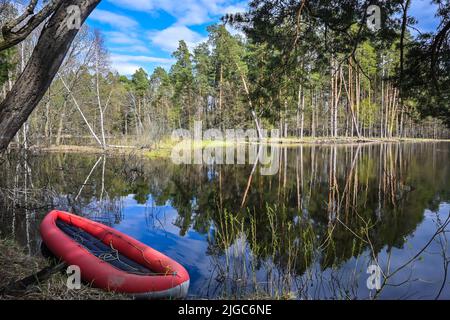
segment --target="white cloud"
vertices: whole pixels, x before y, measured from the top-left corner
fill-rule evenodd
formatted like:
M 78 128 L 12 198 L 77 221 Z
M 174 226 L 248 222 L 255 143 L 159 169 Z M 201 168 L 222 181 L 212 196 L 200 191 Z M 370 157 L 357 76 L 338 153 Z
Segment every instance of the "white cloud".
M 138 33 L 132 32 L 110 31 L 104 31 L 105 39 L 115 48 L 110 50 L 114 51 L 112 52 L 118 51 L 132 53 L 144 53 L 146 54 L 150 52 L 149 48 Z
M 125 45 L 137 45 L 142 43 L 142 41 L 136 36 L 131 33 L 127 33 L 118 31 L 105 31 L 104 33 L 107 41 L 114 44 Z
M 150 51 L 146 46 L 137 44 L 136 45 L 132 45 L 121 47 L 115 47 L 111 48 L 111 51 L 114 52 L 121 52 L 132 53 L 146 54 L 150 52 Z
M 134 74 L 134 73 L 142 67 L 136 64 L 126 63 L 122 63 L 118 62 L 120 63 L 113 63 L 112 68 L 116 71 L 121 75 L 130 76 Z
M 152 65 L 167 67 L 175 61 L 151 56 L 150 48 L 157 48 L 169 54 L 175 51 L 178 47 L 180 40 L 184 40 L 191 50 L 200 43 L 207 40 L 205 36 L 191 29 L 190 27 L 217 22 L 219 17 L 229 13 L 245 11 L 247 4 L 247 0 L 185 0 L 181 1 L 171 0 L 106 0 L 118 7 L 127 10 L 133 10 L 155 15 L 164 12 L 174 17 L 176 21 L 173 25 L 161 30 L 144 30 L 132 16 L 119 15 L 109 11 L 98 9 L 91 16 L 91 20 L 110 26 L 109 30 L 104 32 L 106 40 L 112 52 L 111 59 L 112 65 L 120 74 L 131 75 L 141 67 Z M 230 29 L 234 34 L 238 31 Z
M 105 10 L 97 9 L 89 16 L 92 20 L 122 29 L 129 28 L 134 28 L 138 26 L 138 22 L 133 19 L 126 16 L 120 15 Z
M 152 41 L 153 45 L 157 46 L 163 50 L 171 53 L 177 49 L 179 44 L 179 40 L 184 40 L 187 44 L 190 49 L 194 48 L 198 44 L 206 40 L 206 38 L 199 34 L 193 31 L 187 27 L 182 25 L 174 25 L 170 27 L 160 31 L 156 31 L 150 32 L 150 40 Z
M 213 21 L 218 16 L 228 13 L 234 13 L 244 11 L 247 6 L 247 2 L 245 1 L 238 2 L 229 0 L 186 0 L 182 1 L 166 0 L 107 0 L 117 6 L 128 9 L 149 12 L 154 12 L 160 10 L 164 11 L 176 18 L 179 24 L 188 25 L 198 25 Z
M 132 55 L 112 54 L 110 59 L 114 62 L 134 62 L 153 63 L 166 64 L 170 64 L 174 62 L 173 59 L 169 59 L 157 57 L 138 55 L 136 56 Z
M 138 10 L 143 11 L 147 11 L 155 9 L 154 2 L 156 1 L 148 0 L 110 0 L 108 1 L 112 3 L 115 5 L 130 9 Z
M 110 58 L 112 65 L 113 69 L 114 69 L 118 72 L 123 75 L 129 76 L 133 74 L 137 70 L 140 68 L 146 69 L 144 67 L 150 63 L 153 63 L 164 66 L 168 66 L 174 62 L 172 59 L 168 59 L 157 57 L 148 56 L 140 55 L 129 55 L 113 53 Z

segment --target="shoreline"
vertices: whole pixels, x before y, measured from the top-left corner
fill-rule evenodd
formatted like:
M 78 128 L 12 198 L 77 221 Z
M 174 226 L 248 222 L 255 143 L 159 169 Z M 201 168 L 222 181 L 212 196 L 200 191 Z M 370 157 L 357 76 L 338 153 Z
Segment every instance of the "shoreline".
M 236 146 L 240 144 L 254 144 L 267 145 L 269 144 L 289 148 L 293 148 L 303 146 L 347 146 L 358 145 L 381 144 L 414 143 L 437 143 L 446 142 L 450 143 L 450 139 L 401 138 L 359 138 L 341 137 L 337 138 L 321 137 L 316 138 L 303 138 L 305 139 L 291 138 L 267 139 L 267 140 L 255 142 L 236 142 L 205 140 L 201 141 L 185 140 L 180 142 L 165 140 L 157 144 L 152 148 L 147 147 L 110 145 L 105 149 L 97 146 L 85 146 L 69 145 L 33 146 L 29 148 L 29 151 L 35 153 L 64 153 L 102 155 L 118 155 L 123 156 L 136 155 L 151 158 L 166 158 L 170 157 L 172 149 L 178 145 L 186 144 L 186 148 L 190 148 L 194 149 L 201 148 L 225 147 Z M 9 150 L 18 150 L 18 146 L 12 146 Z

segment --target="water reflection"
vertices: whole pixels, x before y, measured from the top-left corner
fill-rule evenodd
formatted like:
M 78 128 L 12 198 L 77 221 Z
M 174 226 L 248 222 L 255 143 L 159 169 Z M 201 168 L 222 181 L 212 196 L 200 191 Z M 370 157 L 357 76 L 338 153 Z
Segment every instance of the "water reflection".
M 280 169 L 275 176 L 263 176 L 251 165 L 219 166 L 203 165 L 173 165 L 171 161 L 149 160 L 131 156 L 124 158 L 57 154 L 48 155 L 10 154 L 0 167 L 0 235 L 15 238 L 32 253 L 37 253 L 39 241 L 38 226 L 45 213 L 54 208 L 71 211 L 110 225 L 167 254 L 187 267 L 192 279 L 190 296 L 216 298 L 275 297 L 309 299 L 428 298 L 450 298 L 450 285 L 446 277 L 450 253 L 447 243 L 450 190 L 449 143 L 397 144 L 352 146 L 320 146 L 280 149 Z M 366 272 L 369 265 L 380 265 L 382 272 L 382 291 L 369 291 L 366 284 L 369 276 Z

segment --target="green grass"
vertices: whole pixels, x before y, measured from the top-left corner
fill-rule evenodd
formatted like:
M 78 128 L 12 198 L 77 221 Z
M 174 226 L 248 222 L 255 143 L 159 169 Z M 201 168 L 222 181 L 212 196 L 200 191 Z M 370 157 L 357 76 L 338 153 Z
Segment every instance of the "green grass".
M 223 141 L 209 140 L 193 140 L 173 141 L 169 139 L 165 139 L 154 147 L 155 148 L 144 154 L 149 158 L 167 158 L 171 157 L 172 151 L 175 147 L 179 147 L 186 150 L 195 150 L 209 148 L 224 147 L 222 148 L 235 146 L 237 144 L 234 142 Z
M 337 144 L 341 145 L 363 143 L 413 143 L 436 142 L 450 142 L 450 140 L 418 139 L 420 138 L 367 138 L 345 137 L 332 138 L 328 137 L 306 137 L 302 139 L 294 137 L 284 138 L 266 139 L 261 142 L 249 142 L 265 145 L 269 144 L 278 146 L 289 147 L 296 147 L 302 145 L 333 145 Z M 150 158 L 170 158 L 173 148 L 177 146 L 183 148 L 193 150 L 220 147 L 226 148 L 235 146 L 240 143 L 245 144 L 250 143 L 246 141 L 240 142 L 232 141 L 202 140 L 198 141 L 190 140 L 185 140 L 181 142 L 173 141 L 169 139 L 166 139 L 156 145 L 153 150 L 146 152 L 145 155 Z

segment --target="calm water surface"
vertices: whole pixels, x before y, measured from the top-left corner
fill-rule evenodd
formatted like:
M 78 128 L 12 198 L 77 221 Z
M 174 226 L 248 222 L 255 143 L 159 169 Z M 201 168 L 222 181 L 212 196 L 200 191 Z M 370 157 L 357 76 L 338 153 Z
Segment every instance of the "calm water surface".
M 206 166 L 176 165 L 170 160 L 151 160 L 138 157 L 105 157 L 69 154 L 22 155 L 12 154 L 0 164 L 0 231 L 2 237 L 14 238 L 32 254 L 39 254 L 40 241 L 38 227 L 46 213 L 54 208 L 70 211 L 107 224 L 170 256 L 185 266 L 191 275 L 190 298 L 216 298 L 277 297 L 306 299 L 450 299 L 450 280 L 447 273 L 450 260 L 449 236 L 450 194 L 450 143 L 429 143 L 425 144 L 396 144 L 353 146 L 314 146 L 279 150 L 280 170 L 273 176 L 264 176 L 251 165 Z M 372 265 L 381 267 L 381 290 L 369 290 L 367 268 Z

